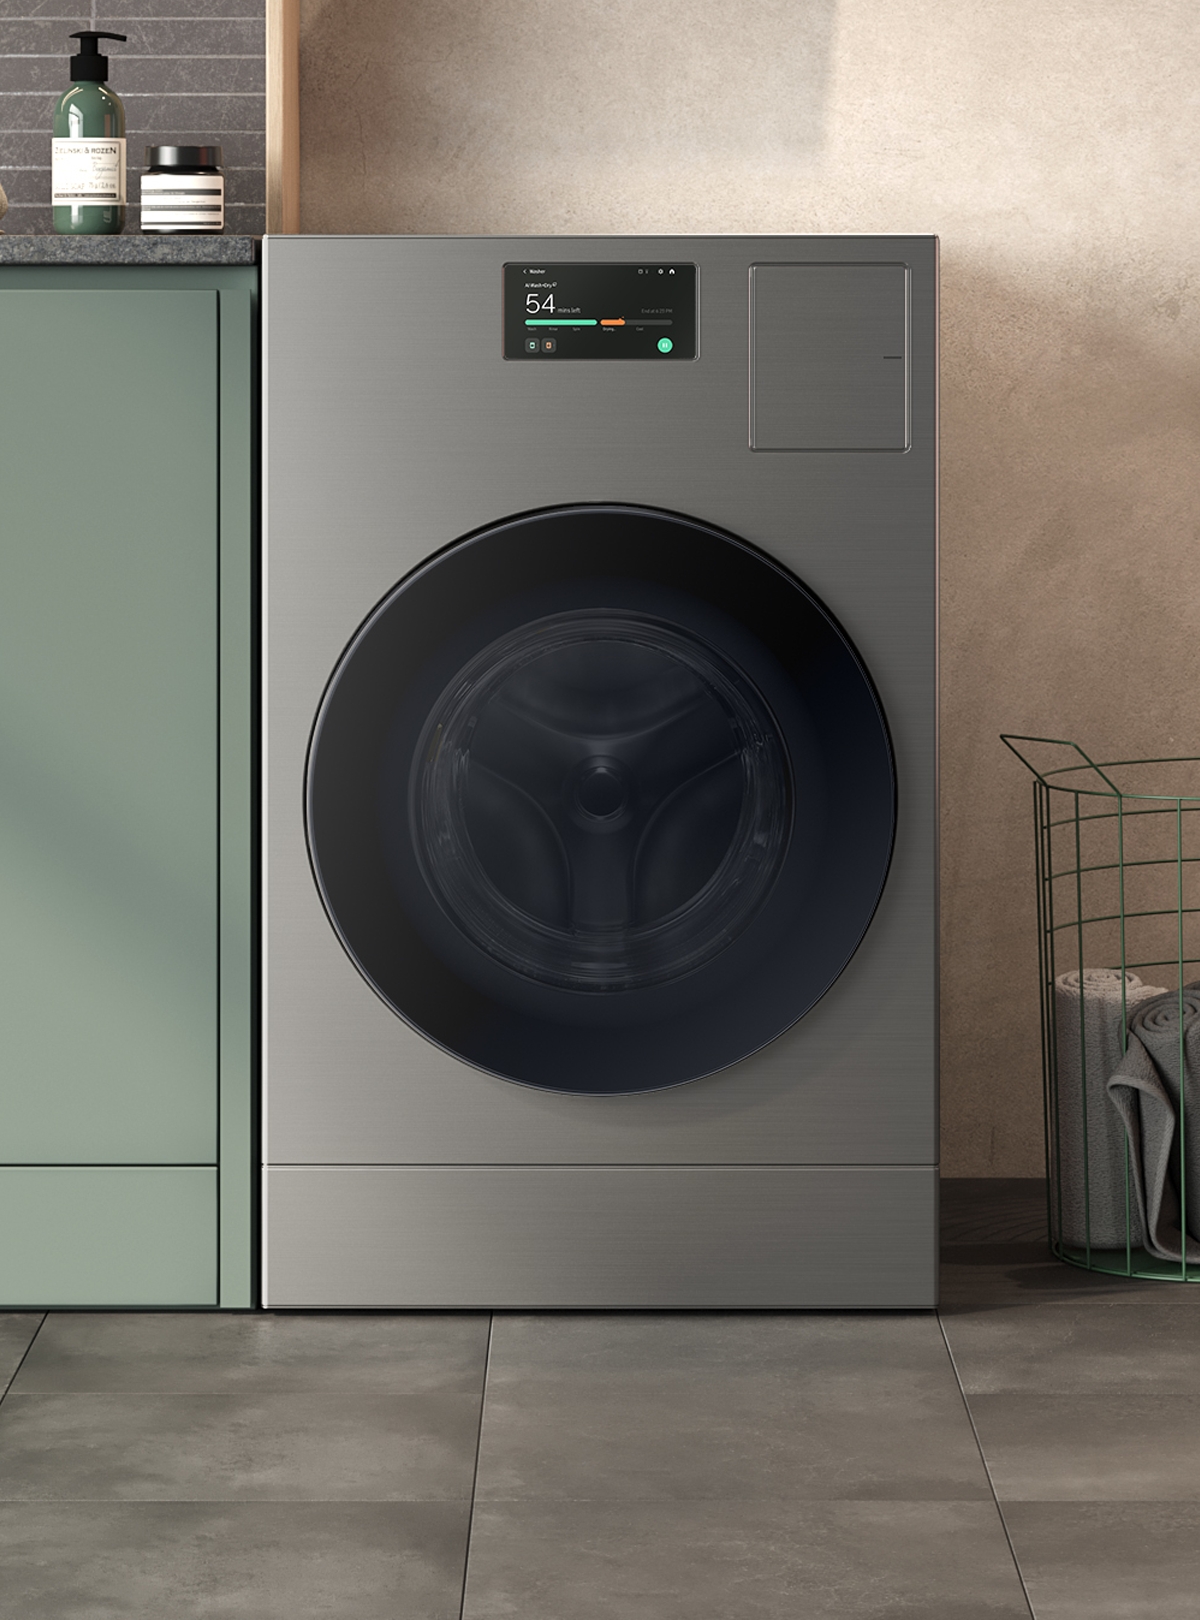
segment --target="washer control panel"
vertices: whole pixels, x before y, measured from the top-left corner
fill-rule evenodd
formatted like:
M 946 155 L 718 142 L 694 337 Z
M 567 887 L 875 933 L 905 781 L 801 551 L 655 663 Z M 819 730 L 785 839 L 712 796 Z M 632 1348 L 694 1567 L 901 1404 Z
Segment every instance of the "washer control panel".
M 696 359 L 696 267 L 693 263 L 505 263 L 503 275 L 504 358 L 518 360 L 649 360 L 657 362 Z

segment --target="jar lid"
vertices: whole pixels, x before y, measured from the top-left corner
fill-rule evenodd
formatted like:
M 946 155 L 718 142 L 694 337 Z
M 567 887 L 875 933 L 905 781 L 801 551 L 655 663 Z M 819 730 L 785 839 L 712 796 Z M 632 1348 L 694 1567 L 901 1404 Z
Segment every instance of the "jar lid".
M 199 146 L 156 145 L 145 147 L 147 167 L 170 168 L 219 168 L 222 162 L 222 149 L 219 144 Z

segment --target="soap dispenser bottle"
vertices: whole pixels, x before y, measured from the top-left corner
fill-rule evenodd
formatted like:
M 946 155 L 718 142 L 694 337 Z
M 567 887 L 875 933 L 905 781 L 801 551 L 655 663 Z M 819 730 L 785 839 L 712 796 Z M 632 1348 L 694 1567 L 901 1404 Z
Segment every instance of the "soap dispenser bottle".
M 80 52 L 70 58 L 71 86 L 56 103 L 53 121 L 52 160 L 53 229 L 60 234 L 117 234 L 124 228 L 126 212 L 125 110 L 118 96 L 107 86 L 108 58 L 99 52 L 97 42 L 102 39 L 126 40 L 125 35 L 81 29 L 70 36 L 80 40 Z

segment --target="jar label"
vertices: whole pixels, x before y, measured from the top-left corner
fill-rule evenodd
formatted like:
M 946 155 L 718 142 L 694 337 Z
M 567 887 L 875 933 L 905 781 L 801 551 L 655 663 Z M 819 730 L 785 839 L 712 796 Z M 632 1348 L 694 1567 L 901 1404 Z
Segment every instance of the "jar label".
M 124 138 L 84 139 L 57 139 L 52 140 L 52 201 L 55 206 L 116 204 L 123 205 L 126 201 L 126 142 Z
M 180 229 L 220 231 L 224 228 L 224 177 L 213 171 L 185 173 L 174 172 L 146 173 L 141 177 L 141 225 L 144 232 L 162 229 Z

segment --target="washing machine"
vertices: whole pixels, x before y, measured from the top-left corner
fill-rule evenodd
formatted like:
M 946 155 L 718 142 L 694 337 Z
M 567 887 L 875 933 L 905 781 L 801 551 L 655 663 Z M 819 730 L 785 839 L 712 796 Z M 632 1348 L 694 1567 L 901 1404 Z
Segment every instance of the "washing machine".
M 928 237 L 614 237 L 275 237 L 264 242 L 263 1300 L 271 1308 L 719 1308 L 930 1307 L 936 1291 L 936 239 Z

